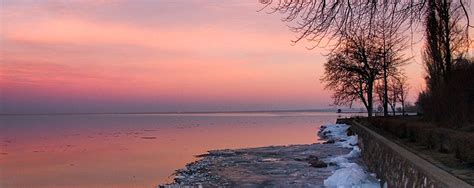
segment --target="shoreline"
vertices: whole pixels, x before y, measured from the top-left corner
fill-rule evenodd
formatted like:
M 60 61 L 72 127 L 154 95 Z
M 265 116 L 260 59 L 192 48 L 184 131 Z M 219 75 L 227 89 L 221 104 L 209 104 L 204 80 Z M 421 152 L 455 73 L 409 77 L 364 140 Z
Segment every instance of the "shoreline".
M 198 155 L 199 159 L 186 165 L 184 169 L 175 170 L 173 183 L 161 185 L 158 187 L 207 186 L 303 186 L 311 186 L 315 187 L 347 185 L 368 185 L 371 187 L 380 187 L 375 175 L 367 173 L 366 168 L 359 154 L 360 150 L 357 146 L 357 136 L 352 135 L 348 129 L 349 126 L 344 127 L 337 124 L 331 124 L 326 126 L 322 126 L 318 133 L 325 143 L 308 144 L 304 145 L 272 146 L 254 148 L 214 150 L 210 151 L 206 154 Z M 340 178 L 348 179 L 347 182 L 339 182 Z
M 349 114 L 363 114 L 367 112 L 361 111 L 353 111 L 347 110 L 339 113 L 332 109 L 299 109 L 293 110 L 260 110 L 238 111 L 175 111 L 155 112 L 151 111 L 147 112 L 148 111 L 140 112 L 97 112 L 93 113 L 85 112 L 69 112 L 57 113 L 53 112 L 49 113 L 0 113 L 0 116 L 56 116 L 91 115 L 146 115 L 179 115 L 210 114 L 227 114 L 225 113 L 234 114 L 259 113 L 305 113 L 303 112 L 312 113 L 326 113 Z

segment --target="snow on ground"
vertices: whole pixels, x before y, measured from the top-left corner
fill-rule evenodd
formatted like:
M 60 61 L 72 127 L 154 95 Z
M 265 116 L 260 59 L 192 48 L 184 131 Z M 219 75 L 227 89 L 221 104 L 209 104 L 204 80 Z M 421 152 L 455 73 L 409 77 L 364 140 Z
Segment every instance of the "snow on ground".
M 336 170 L 333 174 L 324 181 L 324 185 L 328 187 L 345 188 L 380 188 L 380 182 L 375 178 L 375 174 L 369 174 L 366 170 L 356 163 L 350 161 L 354 159 L 361 156 L 361 149 L 357 146 L 358 142 L 358 136 L 354 135 L 348 136 L 348 131 L 351 126 L 344 124 L 328 124 L 323 126 L 319 132 L 319 136 L 333 142 L 340 147 L 352 149 L 352 151 L 348 154 L 330 158 L 325 159 L 325 162 L 333 163 L 339 166 L 340 168 Z

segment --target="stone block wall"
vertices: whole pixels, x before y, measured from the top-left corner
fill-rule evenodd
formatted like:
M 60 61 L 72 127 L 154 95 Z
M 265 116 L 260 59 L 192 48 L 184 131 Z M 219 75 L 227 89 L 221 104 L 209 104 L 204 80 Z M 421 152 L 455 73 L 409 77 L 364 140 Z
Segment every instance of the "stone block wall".
M 359 136 L 359 146 L 362 150 L 362 155 L 363 159 L 370 171 L 376 173 L 383 183 L 387 183 L 388 187 L 402 188 L 407 187 L 427 188 L 448 187 L 464 188 L 473 187 L 461 180 L 441 169 L 404 148 L 387 139 L 379 134 L 360 124 L 353 120 L 342 119 L 337 122 L 342 123 L 350 124 L 352 130 Z

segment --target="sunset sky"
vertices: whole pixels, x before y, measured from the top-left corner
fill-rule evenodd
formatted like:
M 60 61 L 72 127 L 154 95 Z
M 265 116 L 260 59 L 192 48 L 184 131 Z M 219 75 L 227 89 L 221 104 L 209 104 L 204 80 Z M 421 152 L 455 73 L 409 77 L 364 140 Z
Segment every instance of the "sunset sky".
M 50 0 L 40 1 L 2 0 L 0 10 L 1 17 L 0 50 L 0 113 L 70 112 L 120 112 L 252 110 L 328 108 L 332 101 L 320 80 L 325 60 L 324 49 L 306 50 L 312 44 L 304 42 L 292 45 L 291 40 L 296 37 L 280 19 L 281 15 L 256 11 L 261 7 L 257 0 L 116 0 Z M 414 62 L 405 68 L 409 77 L 411 102 L 423 86 L 423 69 L 418 57 Z M 419 48 L 415 47 L 411 55 L 420 56 Z

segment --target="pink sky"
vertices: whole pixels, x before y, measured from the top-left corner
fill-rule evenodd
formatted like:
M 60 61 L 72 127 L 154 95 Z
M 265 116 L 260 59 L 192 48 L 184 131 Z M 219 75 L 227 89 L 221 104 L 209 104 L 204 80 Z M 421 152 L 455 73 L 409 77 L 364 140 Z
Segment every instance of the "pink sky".
M 324 86 L 319 80 L 323 73 L 324 49 L 306 50 L 311 44 L 303 42 L 293 46 L 291 41 L 295 36 L 280 19 L 280 15 L 256 12 L 261 6 L 257 0 L 187 0 L 127 1 L 123 0 L 19 1 L 2 1 L 1 16 L 0 112 L 16 113 L 27 112 L 85 112 L 176 111 L 251 110 L 326 108 L 331 104 L 330 91 L 325 91 Z M 406 67 L 411 87 L 411 102 L 423 86 L 423 70 L 420 60 Z M 419 48 L 413 48 L 413 55 L 419 56 Z

